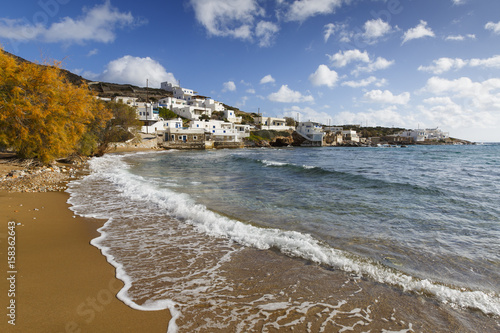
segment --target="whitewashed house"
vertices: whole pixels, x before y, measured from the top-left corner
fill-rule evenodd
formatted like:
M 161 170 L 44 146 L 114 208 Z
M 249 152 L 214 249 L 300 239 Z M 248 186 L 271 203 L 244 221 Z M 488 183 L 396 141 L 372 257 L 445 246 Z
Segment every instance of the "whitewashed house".
M 360 139 L 356 131 L 351 129 L 349 130 L 342 130 L 342 136 L 344 141 L 358 142 L 359 144 L 360 140 Z
M 180 116 L 192 120 L 199 120 L 201 116 L 211 117 L 213 112 L 217 111 L 220 112 L 226 111 L 223 104 L 208 97 L 197 95 L 197 92 L 193 90 L 181 87 L 177 85 L 167 82 L 163 82 L 161 85 L 162 89 L 173 93 L 173 97 L 166 97 L 158 101 L 158 106 L 168 108 Z M 234 115 L 229 117 L 233 119 Z
M 226 109 L 224 109 L 224 119 L 228 119 L 226 120 L 233 123 L 241 123 L 242 121 L 242 117 L 240 116 L 241 117 L 236 116 L 235 111 Z
M 422 142 L 426 140 L 434 140 L 449 139 L 449 133 L 443 132 L 437 128 L 434 129 L 422 129 L 406 130 L 400 133 L 399 132 L 399 136 L 412 139 L 416 142 Z
M 219 142 L 239 142 L 239 136 L 234 124 L 230 122 L 226 122 L 218 120 L 198 120 L 196 121 L 191 121 L 190 128 L 195 129 L 204 129 L 206 133 L 210 133 L 214 141 Z
M 323 138 L 325 133 L 321 124 L 319 123 L 309 121 L 307 122 L 299 122 L 296 129 L 296 132 L 306 139 L 310 141 L 313 145 L 317 145 L 322 146 L 323 144 Z
M 260 125 L 261 129 L 266 130 L 274 130 L 281 131 L 285 130 L 294 129 L 294 127 L 288 126 L 286 124 L 286 119 L 282 118 L 267 117 L 259 116 L 261 117 L 256 117 L 254 118 L 257 125 Z

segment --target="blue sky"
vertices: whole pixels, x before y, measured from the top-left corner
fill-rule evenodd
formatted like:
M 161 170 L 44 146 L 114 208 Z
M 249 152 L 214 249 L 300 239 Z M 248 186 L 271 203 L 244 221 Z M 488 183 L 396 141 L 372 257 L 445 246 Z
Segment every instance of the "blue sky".
M 227 0 L 131 1 L 104 0 L 96 1 L 58 0 L 20 1 L 3 3 L 0 15 L 0 44 L 8 51 L 32 61 L 47 59 L 63 60 L 63 67 L 89 79 L 145 86 L 147 78 L 151 85 L 158 87 L 160 82 L 179 80 L 182 86 L 248 112 L 261 112 L 267 116 L 286 116 L 336 125 L 353 124 L 424 128 L 438 127 L 456 137 L 478 141 L 500 141 L 500 0 Z

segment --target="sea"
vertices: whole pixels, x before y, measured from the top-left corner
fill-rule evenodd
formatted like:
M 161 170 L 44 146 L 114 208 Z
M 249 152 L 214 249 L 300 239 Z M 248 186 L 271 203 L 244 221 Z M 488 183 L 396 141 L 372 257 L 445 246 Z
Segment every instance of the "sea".
M 90 160 L 90 174 L 69 183 L 71 209 L 78 215 L 106 220 L 99 237 L 91 241 L 116 269 L 116 276 L 126 284 L 117 297 L 131 307 L 146 311 L 169 309 L 172 315 L 167 332 L 500 332 L 500 144 L 479 144 L 370 148 L 366 147 L 266 148 L 178 151 L 174 150 L 109 154 Z

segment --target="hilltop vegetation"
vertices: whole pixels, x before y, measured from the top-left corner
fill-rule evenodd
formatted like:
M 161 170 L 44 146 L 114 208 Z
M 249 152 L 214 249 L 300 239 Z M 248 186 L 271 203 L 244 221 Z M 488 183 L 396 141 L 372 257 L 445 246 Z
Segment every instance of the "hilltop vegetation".
M 86 81 L 81 81 L 74 84 L 68 78 L 66 73 L 60 69 L 60 63 L 40 65 L 20 60 L 0 49 L 0 148 L 12 149 L 20 158 L 32 158 L 44 163 L 49 163 L 53 160 L 73 154 L 93 155 L 105 152 L 109 140 L 125 137 L 123 131 L 129 127 L 139 125 L 130 121 L 131 116 L 135 119 L 135 110 L 124 111 L 123 107 L 116 107 L 111 104 L 106 104 L 95 98 L 95 94 L 88 87 Z

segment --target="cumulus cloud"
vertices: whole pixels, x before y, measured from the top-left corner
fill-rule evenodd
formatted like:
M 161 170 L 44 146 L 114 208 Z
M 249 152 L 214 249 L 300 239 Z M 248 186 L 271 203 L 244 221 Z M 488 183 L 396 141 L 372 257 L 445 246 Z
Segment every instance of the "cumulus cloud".
M 337 29 L 337 27 L 336 25 L 332 23 L 329 23 L 324 26 L 324 39 L 325 43 L 327 42 L 331 35 L 333 35 Z
M 403 40 L 402 44 L 414 39 L 418 39 L 426 37 L 435 37 L 434 33 L 431 29 L 427 27 L 427 22 L 422 20 L 421 20 L 419 24 L 415 27 L 408 30 L 404 33 Z
M 329 69 L 328 66 L 324 65 L 320 65 L 315 72 L 309 76 L 309 80 L 313 85 L 318 86 L 325 85 L 331 88 L 333 88 L 336 84 L 338 80 L 338 75 L 336 71 L 332 70 Z
M 342 82 L 341 86 L 347 86 L 352 88 L 356 88 L 365 87 L 370 85 L 373 84 L 378 87 L 379 87 L 383 86 L 387 84 L 387 80 L 385 79 L 378 80 L 375 76 L 369 76 L 371 77 L 357 81 L 348 81 Z
M 489 22 L 485 25 L 485 29 L 490 30 L 494 33 L 496 34 L 500 34 L 500 21 L 496 23 L 492 22 Z
M 275 80 L 270 74 L 265 76 L 260 80 L 260 84 L 273 83 L 275 82 Z
M 465 135 L 471 135 L 471 128 L 485 128 L 498 126 L 498 118 L 494 113 L 483 110 L 479 110 L 475 109 L 466 103 L 458 103 L 449 97 L 431 97 L 423 101 L 424 105 L 419 105 L 418 109 L 423 116 L 428 119 L 428 122 L 434 124 L 439 124 L 444 127 L 452 129 L 461 128 L 466 128 L 468 133 Z
M 167 72 L 165 68 L 158 62 L 148 57 L 143 58 L 128 55 L 109 62 L 104 71 L 98 78 L 101 81 L 116 83 L 129 84 L 140 86 L 146 86 L 146 80 L 149 80 L 149 86 L 159 88 L 161 83 L 162 82 L 166 81 L 174 83 L 177 81 L 172 73 Z
M 133 17 L 131 13 L 124 13 L 111 6 L 110 2 L 106 1 L 104 4 L 96 6 L 90 9 L 83 9 L 84 15 L 76 19 L 68 17 L 63 18 L 60 22 L 54 23 L 50 26 L 46 27 L 40 24 L 34 26 L 22 20 L 18 20 L 0 19 L 0 37 L 8 38 L 21 41 L 38 40 L 55 43 L 59 42 L 68 43 L 77 43 L 82 44 L 86 42 L 95 42 L 108 43 L 113 42 L 116 38 L 116 30 L 121 28 L 139 25 L 143 23 Z
M 98 54 L 99 52 L 99 50 L 97 49 L 93 49 L 89 51 L 87 55 L 87 57 L 90 57 Z
M 228 81 L 224 83 L 223 84 L 223 90 L 224 92 L 229 91 L 234 91 L 236 90 L 236 86 L 234 82 L 232 81 Z
M 495 69 L 500 68 L 500 55 L 496 55 L 489 58 L 482 59 L 476 58 L 471 59 L 449 58 L 444 57 L 433 61 L 433 64 L 429 66 L 419 66 L 418 70 L 423 71 L 430 72 L 434 74 L 441 74 L 448 71 L 452 70 L 458 70 L 466 66 L 472 67 L 495 68 Z
M 365 66 L 360 66 L 354 70 L 352 72 L 353 75 L 358 75 L 361 73 L 371 73 L 378 70 L 382 70 L 387 68 L 394 64 L 396 62 L 393 60 L 388 60 L 379 56 L 375 61 L 371 61 Z
M 437 77 L 433 77 L 428 80 L 426 85 L 423 90 L 424 91 L 437 95 L 442 95 L 458 99 L 466 99 L 468 104 L 472 105 L 479 110 L 486 110 L 500 112 L 500 79 L 496 78 L 486 80 L 482 82 L 475 82 L 467 77 L 463 77 L 453 80 L 449 80 Z
M 323 14 L 331 14 L 338 8 L 342 5 L 343 0 L 296 0 L 289 6 L 285 13 L 285 18 L 290 21 L 299 21 L 301 22 L 313 16 Z
M 334 115 L 333 120 L 333 124 L 364 124 L 390 127 L 395 126 L 405 128 L 412 128 L 416 122 L 412 115 L 405 115 L 399 112 L 398 111 L 397 106 L 392 105 L 381 109 L 372 109 L 362 112 L 343 111 Z
M 366 50 L 362 52 L 357 49 L 353 49 L 355 50 L 339 51 L 338 53 L 331 55 L 327 55 L 331 62 L 333 66 L 338 67 L 344 67 L 352 62 L 363 62 L 367 63 L 371 61 Z
M 367 51 L 362 52 L 357 49 L 353 49 L 355 50 L 340 51 L 335 54 L 331 55 L 327 55 L 331 62 L 333 67 L 344 67 L 351 63 L 359 62 L 363 64 L 360 65 L 351 72 L 354 75 L 358 75 L 361 73 L 370 73 L 379 70 L 385 69 L 389 67 L 394 64 L 395 60 L 388 60 L 379 56 L 375 60 L 371 60 L 369 55 Z
M 382 19 L 378 18 L 378 19 L 365 22 L 364 27 L 365 32 L 361 35 L 368 41 L 374 41 L 377 39 L 382 37 L 387 34 L 391 32 L 392 30 L 391 26 L 386 22 L 385 23 Z
M 368 102 L 386 104 L 394 104 L 405 105 L 409 102 L 410 98 L 410 93 L 406 92 L 402 93 L 399 95 L 394 95 L 388 90 L 373 90 L 365 93 L 364 97 Z
M 279 30 L 279 26 L 271 22 L 264 21 L 260 21 L 257 25 L 255 31 L 255 33 L 256 37 L 260 40 L 259 42 L 259 46 L 264 47 L 268 47 L 272 45 L 274 41 L 275 37 Z
M 318 122 L 322 124 L 328 124 L 329 120 L 331 120 L 331 116 L 325 112 L 320 112 L 310 107 L 306 107 L 302 108 L 298 106 L 293 106 L 290 108 L 285 108 L 283 116 L 293 118 L 297 120 L 297 114 L 300 121 L 313 121 Z
M 476 35 L 474 34 L 468 34 L 464 36 L 462 35 L 451 35 L 446 37 L 445 40 L 456 41 L 464 41 L 467 39 L 476 39 Z
M 448 71 L 452 69 L 456 69 L 457 70 L 462 68 L 467 65 L 467 61 L 458 58 L 453 59 L 444 57 L 433 61 L 433 64 L 429 66 L 419 66 L 418 70 L 423 71 L 430 72 L 436 74 L 441 74 Z
M 287 85 L 282 85 L 280 89 L 277 92 L 269 94 L 268 99 L 271 101 L 285 103 L 311 102 L 315 100 L 312 95 L 302 95 L 300 92 L 291 90 Z
M 205 27 L 209 35 L 218 36 L 229 36 L 241 39 L 250 39 L 252 35 L 252 31 L 255 17 L 264 15 L 264 9 L 260 7 L 256 0 L 191 0 L 190 3 L 194 10 L 197 21 Z
M 422 91 L 430 94 L 433 96 L 424 100 L 425 105 L 420 105 L 418 109 L 424 115 L 435 123 L 440 124 L 449 128 L 461 128 L 464 136 L 471 137 L 494 138 L 500 125 L 500 79 L 496 78 L 487 80 L 480 82 L 475 82 L 467 77 L 463 77 L 453 80 L 449 80 L 437 77 L 433 77 L 428 80 L 426 85 Z M 484 132 L 487 127 L 491 131 Z
M 469 64 L 472 67 L 476 67 L 478 66 L 488 68 L 500 68 L 500 55 L 497 55 L 492 57 L 484 59 L 480 59 L 476 58 L 470 59 Z

